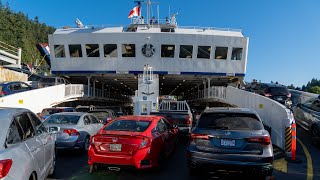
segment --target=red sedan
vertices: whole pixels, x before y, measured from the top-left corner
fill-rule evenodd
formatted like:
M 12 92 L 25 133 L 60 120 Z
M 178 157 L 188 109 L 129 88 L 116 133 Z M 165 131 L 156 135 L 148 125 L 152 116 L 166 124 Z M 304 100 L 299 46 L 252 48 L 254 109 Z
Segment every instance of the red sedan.
M 88 151 L 89 174 L 93 172 L 94 168 L 100 165 L 106 165 L 109 169 L 118 171 L 123 167 L 134 167 L 137 169 L 145 169 L 154 167 L 159 165 L 159 160 L 165 159 L 172 153 L 173 153 L 176 146 L 178 129 L 174 127 L 164 118 L 160 116 L 125 116 L 118 118 L 104 126 L 96 135 L 91 138 L 91 144 Z

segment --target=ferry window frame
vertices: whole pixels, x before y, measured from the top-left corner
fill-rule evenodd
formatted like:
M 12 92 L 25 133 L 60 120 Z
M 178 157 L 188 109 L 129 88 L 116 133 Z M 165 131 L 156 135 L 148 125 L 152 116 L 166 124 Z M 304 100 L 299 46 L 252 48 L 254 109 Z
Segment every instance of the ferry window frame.
M 179 57 L 179 58 L 184 59 L 192 59 L 193 57 L 193 45 L 180 45 L 179 48 L 180 46 Z M 183 55 L 182 52 L 185 51 L 190 53 L 190 51 L 189 51 L 185 48 L 190 48 L 190 47 L 192 48 L 188 50 L 191 50 L 191 55 L 189 58 L 187 55 Z
M 100 57 L 100 55 L 99 44 L 85 44 L 86 52 L 87 57 Z M 87 48 L 90 47 L 90 49 Z M 96 50 L 98 51 L 93 51 Z M 92 50 L 93 49 L 95 50 Z
M 66 53 L 64 45 L 54 45 L 54 50 L 55 58 L 65 58 L 66 56 L 66 54 L 65 51 Z
M 232 49 L 231 60 L 242 60 L 243 50 L 243 48 L 237 47 L 233 47 Z M 239 52 L 240 49 L 240 54 Z
M 227 60 L 228 55 L 228 51 L 229 51 L 228 47 L 222 46 L 216 46 L 215 48 L 215 52 L 214 59 L 219 60 Z M 226 54 L 221 54 L 224 52 L 222 52 L 219 54 L 218 55 L 217 51 L 224 51 L 222 50 L 226 50 L 225 53 Z M 221 56 L 221 58 L 217 58 L 220 56 Z
M 116 44 L 103 44 L 103 54 L 105 58 L 111 58 L 118 57 L 118 45 Z M 115 52 L 115 54 L 113 55 L 110 53 Z M 107 46 L 110 48 L 106 49 L 106 47 Z M 109 50 L 107 53 L 106 50 Z
M 175 54 L 175 45 L 171 44 L 162 44 L 161 47 L 161 57 L 164 58 L 174 58 Z M 172 47 L 172 50 L 168 50 L 169 47 Z
M 136 57 L 136 51 L 135 44 L 123 44 L 120 46 L 122 46 L 121 50 L 122 48 L 122 57 Z M 132 52 L 130 53 L 124 51 L 125 47 L 129 47 L 130 45 Z M 129 48 L 128 49 L 129 51 Z
M 197 57 L 197 58 L 202 59 L 210 59 L 210 58 L 212 47 L 210 46 L 198 46 Z M 207 54 L 207 56 L 203 55 L 200 56 L 200 53 L 198 52 L 203 51 L 204 54 L 208 53 Z M 207 51 L 203 49 L 205 48 L 209 48 L 208 49 Z M 202 48 L 200 47 L 204 47 Z
M 69 48 L 70 58 L 76 58 L 83 57 L 82 52 L 82 45 L 80 44 L 69 44 Z M 75 53 L 76 52 L 72 52 L 72 50 L 77 51 L 75 50 L 79 50 L 79 55 L 77 56 L 71 55 Z

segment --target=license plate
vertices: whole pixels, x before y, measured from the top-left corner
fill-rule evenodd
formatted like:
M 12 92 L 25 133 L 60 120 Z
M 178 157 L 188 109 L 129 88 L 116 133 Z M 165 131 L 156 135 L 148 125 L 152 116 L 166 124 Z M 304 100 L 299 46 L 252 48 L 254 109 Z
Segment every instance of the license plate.
M 231 147 L 235 147 L 235 140 L 225 139 L 221 139 L 221 143 L 220 141 L 221 145 L 222 146 Z
M 110 144 L 109 150 L 112 151 L 118 152 L 122 150 L 122 144 Z

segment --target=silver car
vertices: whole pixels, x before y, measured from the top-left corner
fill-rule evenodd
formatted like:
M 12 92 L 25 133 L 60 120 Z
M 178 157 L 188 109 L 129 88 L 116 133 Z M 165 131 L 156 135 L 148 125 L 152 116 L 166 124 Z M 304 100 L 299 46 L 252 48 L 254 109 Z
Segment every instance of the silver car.
M 96 134 L 103 126 L 100 121 L 93 115 L 88 113 L 82 112 L 65 112 L 61 113 L 57 113 L 52 115 L 45 120 L 44 123 L 49 130 L 57 133 L 56 145 L 57 149 L 81 149 L 87 151 L 89 147 L 90 143 L 90 137 Z
M 27 109 L 15 108 L 0 108 L 0 122 L 1 126 L 0 131 L 0 180 L 23 180 L 27 179 L 34 180 L 43 180 L 49 175 L 53 174 L 55 170 L 55 162 L 56 158 L 55 147 L 55 135 L 49 133 L 36 115 Z
M 187 153 L 189 169 L 191 174 L 195 174 L 202 170 L 206 170 L 210 172 L 237 172 L 243 174 L 256 176 L 256 178 L 262 178 L 271 175 L 273 170 L 273 149 L 270 136 L 267 130 L 265 130 L 263 124 L 258 115 L 255 111 L 249 109 L 235 108 L 207 108 L 201 115 L 195 127 L 192 131 L 190 142 Z
M 315 137 L 319 138 L 320 136 L 320 96 L 317 98 L 313 98 L 309 100 L 302 104 L 297 104 L 297 106 L 293 107 L 293 112 L 295 119 L 297 123 L 298 124 L 305 129 L 311 132 L 312 136 Z

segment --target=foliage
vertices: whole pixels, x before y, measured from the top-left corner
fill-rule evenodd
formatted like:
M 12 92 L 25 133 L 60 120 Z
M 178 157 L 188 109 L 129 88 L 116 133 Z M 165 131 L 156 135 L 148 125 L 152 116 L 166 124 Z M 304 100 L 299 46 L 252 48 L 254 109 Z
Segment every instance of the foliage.
M 36 46 L 37 43 L 41 43 L 48 42 L 48 34 L 51 34 L 56 30 L 52 27 L 48 26 L 44 23 L 40 23 L 38 18 L 36 15 L 35 20 L 30 20 L 27 15 L 26 15 L 21 12 L 14 12 L 10 9 L 8 3 L 5 7 L 0 1 L 0 41 L 4 42 L 15 47 L 18 47 L 22 48 L 22 62 L 27 63 L 33 62 L 37 59 L 40 59 L 40 54 L 37 49 Z
M 314 86 L 310 88 L 309 91 L 309 92 L 317 94 L 320 94 L 320 86 Z

